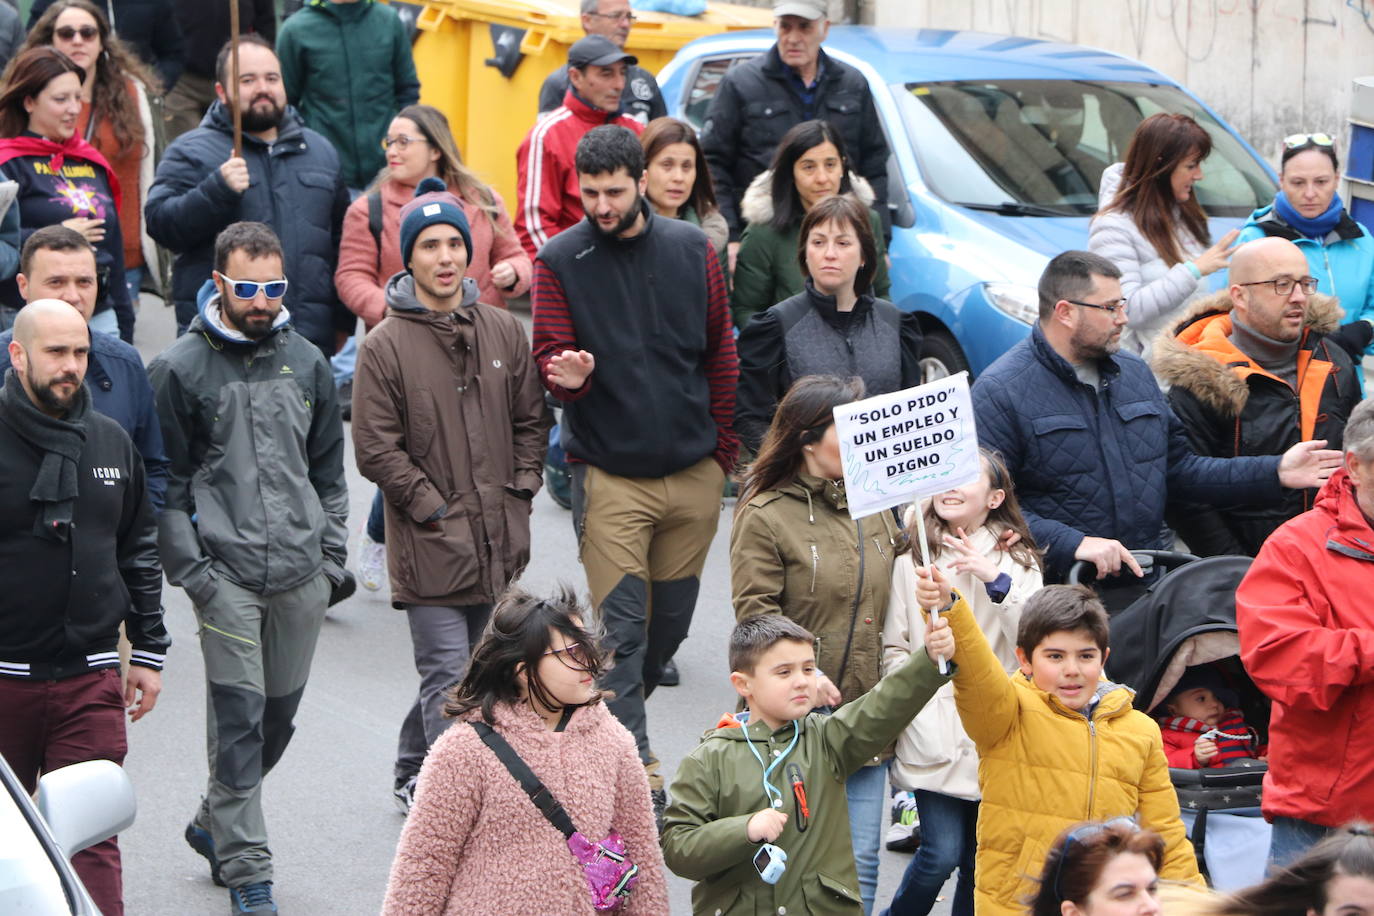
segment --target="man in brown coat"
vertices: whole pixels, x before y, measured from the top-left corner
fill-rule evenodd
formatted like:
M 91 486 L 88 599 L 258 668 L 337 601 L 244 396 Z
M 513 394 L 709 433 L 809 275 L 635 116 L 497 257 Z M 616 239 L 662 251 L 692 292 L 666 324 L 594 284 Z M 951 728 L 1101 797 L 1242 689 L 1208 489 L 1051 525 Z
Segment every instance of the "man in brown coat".
M 450 721 L 442 715 L 443 691 L 463 676 L 472 649 L 486 622 L 495 599 L 521 571 L 529 559 L 530 502 L 539 488 L 550 420 L 524 328 L 507 311 L 477 302 L 477 285 L 463 275 L 471 253 L 469 227 L 459 202 L 438 179 L 429 178 L 401 212 L 400 242 L 404 271 L 387 282 L 387 317 L 360 345 L 354 385 L 353 439 L 359 472 L 379 485 L 385 497 L 388 565 L 394 606 L 407 611 L 421 689 L 401 729 L 395 773 L 395 796 L 403 811 L 408 809 L 425 752 Z

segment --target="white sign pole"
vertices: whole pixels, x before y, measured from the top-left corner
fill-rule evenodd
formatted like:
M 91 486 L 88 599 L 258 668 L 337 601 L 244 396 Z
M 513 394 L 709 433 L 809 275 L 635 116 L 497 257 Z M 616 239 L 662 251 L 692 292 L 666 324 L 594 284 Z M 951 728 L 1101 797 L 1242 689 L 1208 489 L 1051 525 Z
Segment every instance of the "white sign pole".
M 916 511 L 914 524 L 917 528 L 921 562 L 927 569 L 931 569 L 930 553 L 924 517 L 920 500 L 915 503 Z M 940 674 L 948 675 L 948 660 L 940 655 L 937 659 L 937 668 Z M 939 609 L 931 609 L 930 613 L 932 624 L 940 622 Z M 914 553 L 913 563 L 917 562 Z

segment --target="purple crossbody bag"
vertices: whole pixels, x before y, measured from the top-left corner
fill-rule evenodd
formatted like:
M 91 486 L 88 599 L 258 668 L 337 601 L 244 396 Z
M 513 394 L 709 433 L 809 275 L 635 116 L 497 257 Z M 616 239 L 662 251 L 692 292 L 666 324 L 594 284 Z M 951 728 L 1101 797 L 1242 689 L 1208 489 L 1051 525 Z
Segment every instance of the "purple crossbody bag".
M 625 902 L 638 879 L 639 867 L 629 860 L 622 836 L 613 832 L 600 842 L 591 841 L 578 831 L 566 811 L 508 743 L 484 722 L 474 720 L 471 725 L 483 741 L 495 754 L 529 796 L 536 808 L 565 836 L 569 850 L 581 868 L 586 879 L 594 908 L 600 912 L 618 908 Z

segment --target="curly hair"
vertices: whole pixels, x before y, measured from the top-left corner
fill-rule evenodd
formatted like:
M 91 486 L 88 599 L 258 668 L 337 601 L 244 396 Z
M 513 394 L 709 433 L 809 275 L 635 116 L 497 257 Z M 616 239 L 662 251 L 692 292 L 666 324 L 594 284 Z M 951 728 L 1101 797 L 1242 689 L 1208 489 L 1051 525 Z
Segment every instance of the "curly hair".
M 129 90 L 129 79 L 139 81 L 151 95 L 161 94 L 162 88 L 156 75 L 113 33 L 103 12 L 88 0 L 57 0 L 40 16 L 18 53 L 34 47 L 53 45 L 55 22 L 62 13 L 70 9 L 77 9 L 89 15 L 96 23 L 102 50 L 94 65 L 95 72 L 92 84 L 92 119 L 106 120 L 111 124 L 118 147 L 124 149 L 149 141 L 145 136 L 136 98 Z M 91 141 L 98 149 L 102 145 L 94 134 Z M 100 150 L 108 156 L 115 154 L 116 150 Z

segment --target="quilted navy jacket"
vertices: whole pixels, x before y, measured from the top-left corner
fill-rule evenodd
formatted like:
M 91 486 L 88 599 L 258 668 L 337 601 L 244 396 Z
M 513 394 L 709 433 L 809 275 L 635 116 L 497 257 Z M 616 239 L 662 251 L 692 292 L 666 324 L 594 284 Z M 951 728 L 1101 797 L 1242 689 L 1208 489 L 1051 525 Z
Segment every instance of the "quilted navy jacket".
M 997 360 L 975 381 L 972 396 L 980 445 L 999 452 L 1006 461 L 1031 532 L 1046 556 L 1046 581 L 1062 581 L 1084 536 L 1113 538 L 1134 549 L 1164 549 L 1164 509 L 1169 497 L 1223 506 L 1279 501 L 1282 492 L 1277 476 L 1278 457 L 1208 458 L 1193 454 L 1185 433 L 1142 359 L 1121 351 L 1101 362 L 1102 389 L 1098 393 L 1078 379 L 1069 363 L 1053 350 L 1037 324 L 1030 335 Z

